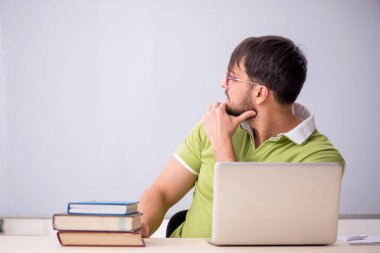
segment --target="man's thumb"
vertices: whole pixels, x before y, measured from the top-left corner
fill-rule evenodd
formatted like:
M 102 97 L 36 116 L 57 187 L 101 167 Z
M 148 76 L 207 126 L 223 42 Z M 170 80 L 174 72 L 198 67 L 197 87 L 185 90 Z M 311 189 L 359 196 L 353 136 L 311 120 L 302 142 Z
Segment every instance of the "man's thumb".
M 240 123 L 248 119 L 249 118 L 256 116 L 256 112 L 252 110 L 251 111 L 247 111 L 243 113 L 238 117 L 237 118 L 237 119 L 239 122 Z

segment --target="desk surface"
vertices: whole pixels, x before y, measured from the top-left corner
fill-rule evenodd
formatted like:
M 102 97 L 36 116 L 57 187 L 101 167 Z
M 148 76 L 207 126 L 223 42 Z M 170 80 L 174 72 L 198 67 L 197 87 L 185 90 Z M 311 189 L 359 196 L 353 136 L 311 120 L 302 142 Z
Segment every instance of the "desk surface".
M 368 252 L 380 253 L 380 245 L 351 246 L 338 241 L 335 244 L 327 246 L 261 246 L 223 247 L 211 245 L 208 239 L 177 239 L 155 238 L 145 239 L 146 247 L 127 248 L 123 247 L 61 247 L 56 237 L 47 236 L 0 236 L 0 253 L 6 253 L 37 252 L 41 253 L 48 252 L 71 252 L 73 253 L 96 252 L 163 252 L 167 253 L 174 252 L 188 253 L 201 252 L 260 252 L 279 252 L 283 253 L 290 252 L 332 252 L 342 252 L 346 253 L 355 252 L 359 252 L 363 253 Z

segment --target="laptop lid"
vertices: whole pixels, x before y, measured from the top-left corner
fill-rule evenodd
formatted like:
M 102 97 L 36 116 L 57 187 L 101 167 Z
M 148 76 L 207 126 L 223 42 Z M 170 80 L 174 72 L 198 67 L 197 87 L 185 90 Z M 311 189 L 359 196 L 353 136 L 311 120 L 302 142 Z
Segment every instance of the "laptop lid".
M 328 244 L 336 242 L 339 211 L 339 202 L 342 168 L 339 163 L 254 163 L 232 162 L 230 163 L 219 163 L 215 164 L 212 234 L 212 239 L 211 243 L 219 245 L 310 245 Z

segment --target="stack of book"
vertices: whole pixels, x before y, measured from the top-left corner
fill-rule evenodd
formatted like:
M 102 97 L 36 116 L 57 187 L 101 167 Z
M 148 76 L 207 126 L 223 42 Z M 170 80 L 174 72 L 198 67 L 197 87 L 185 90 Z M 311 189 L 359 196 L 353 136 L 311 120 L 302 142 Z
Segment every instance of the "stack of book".
M 68 204 L 68 212 L 61 214 L 54 214 L 53 219 L 53 227 L 57 232 L 58 239 L 62 246 L 145 246 L 144 241 L 141 236 L 141 231 L 142 227 L 141 220 L 141 213 L 138 212 L 138 202 L 106 202 L 92 201 L 90 202 L 73 202 Z

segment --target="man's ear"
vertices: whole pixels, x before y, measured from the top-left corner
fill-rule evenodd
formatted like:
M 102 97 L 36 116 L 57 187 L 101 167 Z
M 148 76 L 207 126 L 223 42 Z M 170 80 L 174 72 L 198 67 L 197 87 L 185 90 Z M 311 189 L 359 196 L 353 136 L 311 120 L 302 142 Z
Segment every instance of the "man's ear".
M 267 99 L 269 94 L 269 90 L 267 86 L 263 85 L 258 85 L 255 87 L 255 91 L 254 94 L 256 98 L 256 102 L 257 104 L 261 104 Z

